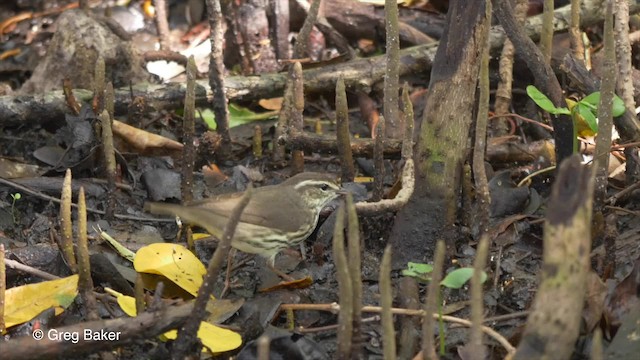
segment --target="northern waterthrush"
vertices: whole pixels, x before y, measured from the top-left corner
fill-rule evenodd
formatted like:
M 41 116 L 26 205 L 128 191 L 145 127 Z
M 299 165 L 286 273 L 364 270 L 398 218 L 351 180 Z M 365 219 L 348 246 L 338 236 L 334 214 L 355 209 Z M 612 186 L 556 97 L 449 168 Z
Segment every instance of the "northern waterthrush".
M 257 254 L 267 258 L 268 264 L 273 267 L 276 255 L 282 250 L 300 243 L 312 234 L 318 222 L 319 215 L 324 206 L 340 194 L 340 188 L 332 176 L 320 173 L 306 172 L 294 176 L 280 184 L 262 187 L 254 189 L 250 201 L 243 212 L 232 240 L 232 246 L 242 252 Z M 194 202 L 184 205 L 157 203 L 148 203 L 145 207 L 150 213 L 179 216 L 185 222 L 204 228 L 213 236 L 221 238 L 230 213 L 240 200 L 243 193 L 232 193 Z

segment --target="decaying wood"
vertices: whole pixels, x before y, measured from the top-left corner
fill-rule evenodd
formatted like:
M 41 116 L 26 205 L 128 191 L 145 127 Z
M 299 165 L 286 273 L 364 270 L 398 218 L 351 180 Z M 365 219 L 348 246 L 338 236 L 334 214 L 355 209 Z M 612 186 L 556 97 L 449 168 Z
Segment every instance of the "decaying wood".
M 305 92 L 310 93 L 334 90 L 336 78 L 343 77 L 348 88 L 369 86 L 383 79 L 385 64 L 385 56 L 354 60 L 346 63 L 308 70 L 304 72 Z M 49 121 L 63 119 L 67 109 L 62 91 L 54 91 L 43 94 L 35 95 L 5 96 L 0 97 L 0 126 L 14 126 L 26 123 L 43 123 Z M 281 96 L 286 80 L 286 74 L 280 73 L 257 76 L 241 77 L 230 76 L 225 79 L 225 87 L 227 98 L 231 101 L 256 99 Z M 145 97 L 150 104 L 159 108 L 181 108 L 186 84 L 139 84 L 134 87 L 134 95 Z M 413 73 L 430 71 L 438 43 L 402 49 L 399 72 L 401 76 Z M 603 0 L 588 0 L 583 2 L 581 26 L 589 26 L 603 20 L 604 11 Z M 116 114 L 125 114 L 131 101 L 129 87 L 116 90 Z M 212 95 L 207 80 L 199 80 L 196 87 L 196 105 L 206 106 Z M 570 7 L 566 6 L 555 11 L 554 26 L 557 31 L 569 29 Z M 539 37 L 541 16 L 528 18 L 524 29 L 528 36 L 535 40 Z M 499 27 L 493 27 L 490 36 L 491 50 L 500 49 L 505 38 L 504 31 Z M 91 95 L 90 91 L 77 89 L 73 91 L 79 100 L 89 101 Z M 634 4 L 629 7 L 631 15 L 640 11 L 640 4 Z
M 284 135 L 279 141 L 286 144 L 292 149 L 296 149 L 303 150 L 308 153 L 338 154 L 338 146 L 335 137 L 331 137 L 312 134 L 305 132 L 292 131 L 288 135 Z M 373 156 L 374 141 L 371 139 L 355 138 L 351 140 L 351 148 L 353 156 Z M 399 157 L 402 149 L 402 140 L 394 139 L 388 139 L 385 141 L 384 152 L 385 156 L 392 157 Z
M 77 357 L 83 354 L 94 353 L 99 350 L 111 349 L 138 341 L 153 338 L 169 330 L 177 328 L 186 320 L 193 308 L 193 304 L 187 304 L 177 307 L 171 307 L 161 311 L 140 314 L 134 318 L 123 318 L 86 322 L 57 329 L 57 333 L 65 332 L 80 334 L 77 344 L 63 339 L 55 340 L 46 335 L 46 330 L 43 338 L 38 341 L 31 336 L 20 337 L 4 342 L 2 348 L 3 358 L 14 359 L 68 358 L 73 356 Z M 97 338 L 99 333 L 106 334 L 112 334 L 113 338 Z M 83 337 L 86 331 L 90 331 L 91 337 L 87 338 Z
M 321 67 L 304 71 L 305 92 L 309 94 L 335 89 L 336 78 L 344 78 L 347 88 L 367 88 L 384 77 L 386 59 L 383 55 L 378 57 L 359 59 L 341 64 Z M 54 91 L 42 95 L 22 96 L 0 96 L 0 125 L 18 125 L 26 123 L 42 123 L 54 120 L 63 120 L 67 109 L 62 91 Z M 281 96 L 286 82 L 286 72 L 256 76 L 232 76 L 225 78 L 226 97 L 231 101 L 259 99 Z M 134 96 L 144 96 L 149 104 L 157 108 L 181 108 L 187 84 L 138 84 L 133 87 Z M 410 48 L 400 52 L 400 76 L 428 70 L 438 44 Z M 196 86 L 196 106 L 207 106 L 212 96 L 207 80 L 198 80 Z M 125 114 L 131 100 L 129 88 L 116 89 L 116 114 Z M 73 91 L 79 101 L 91 101 L 92 93 L 87 90 L 77 89 Z
M 567 359 L 571 356 L 580 328 L 581 317 L 586 289 L 586 279 L 590 264 L 592 198 L 594 187 L 594 172 L 592 168 L 581 165 L 580 155 L 575 154 L 561 164 L 552 192 L 548 207 L 544 232 L 542 279 L 528 319 L 526 329 L 513 359 Z

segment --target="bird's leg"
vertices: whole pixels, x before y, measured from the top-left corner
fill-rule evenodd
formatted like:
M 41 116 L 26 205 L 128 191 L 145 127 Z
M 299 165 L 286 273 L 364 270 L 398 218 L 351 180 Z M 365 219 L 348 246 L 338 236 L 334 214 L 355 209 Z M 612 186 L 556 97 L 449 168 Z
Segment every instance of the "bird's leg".
M 266 263 L 268 268 L 273 271 L 273 272 L 284 280 L 288 282 L 292 282 L 297 280 L 280 270 L 275 267 L 275 255 L 267 259 Z
M 233 261 L 233 259 L 236 253 L 236 249 L 232 248 L 229 252 L 228 254 L 227 265 L 224 287 L 221 293 L 220 298 L 224 298 L 226 294 L 230 287 L 230 279 Z

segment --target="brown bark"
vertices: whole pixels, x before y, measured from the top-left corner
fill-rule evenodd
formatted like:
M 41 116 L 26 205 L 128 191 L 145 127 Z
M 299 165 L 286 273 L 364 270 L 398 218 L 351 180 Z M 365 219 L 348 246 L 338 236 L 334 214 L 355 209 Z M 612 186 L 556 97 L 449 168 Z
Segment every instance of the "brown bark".
M 567 359 L 571 357 L 580 328 L 581 316 L 586 288 L 586 279 L 590 265 L 592 196 L 594 188 L 594 169 L 580 165 L 580 156 L 575 154 L 561 164 L 548 207 L 544 232 L 542 279 L 527 322 L 527 326 L 516 353 L 514 359 Z
M 479 53 L 486 42 L 486 36 L 483 30 L 487 24 L 484 17 L 484 1 L 459 0 L 451 2 L 447 18 L 447 24 L 434 60 L 426 107 L 416 153 L 416 191 L 407 205 L 398 213 L 390 240 L 394 246 L 395 266 L 402 266 L 409 260 L 416 260 L 416 255 L 421 256 L 425 252 L 432 252 L 438 239 L 443 238 L 452 241 L 456 237 L 444 235 L 452 230 L 456 215 L 456 196 L 459 191 L 461 168 L 466 156 L 469 131 L 472 120 L 477 80 L 480 63 Z M 449 249 L 453 249 L 453 243 L 448 243 Z

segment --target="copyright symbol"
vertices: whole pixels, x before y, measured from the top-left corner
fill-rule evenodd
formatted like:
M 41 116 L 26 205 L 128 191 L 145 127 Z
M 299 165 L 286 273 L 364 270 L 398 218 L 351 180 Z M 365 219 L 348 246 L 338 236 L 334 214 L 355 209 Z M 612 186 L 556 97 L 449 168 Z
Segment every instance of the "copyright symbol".
M 34 331 L 32 335 L 35 340 L 39 340 L 43 339 L 43 334 L 44 336 L 43 330 L 39 329 L 38 329 Z

